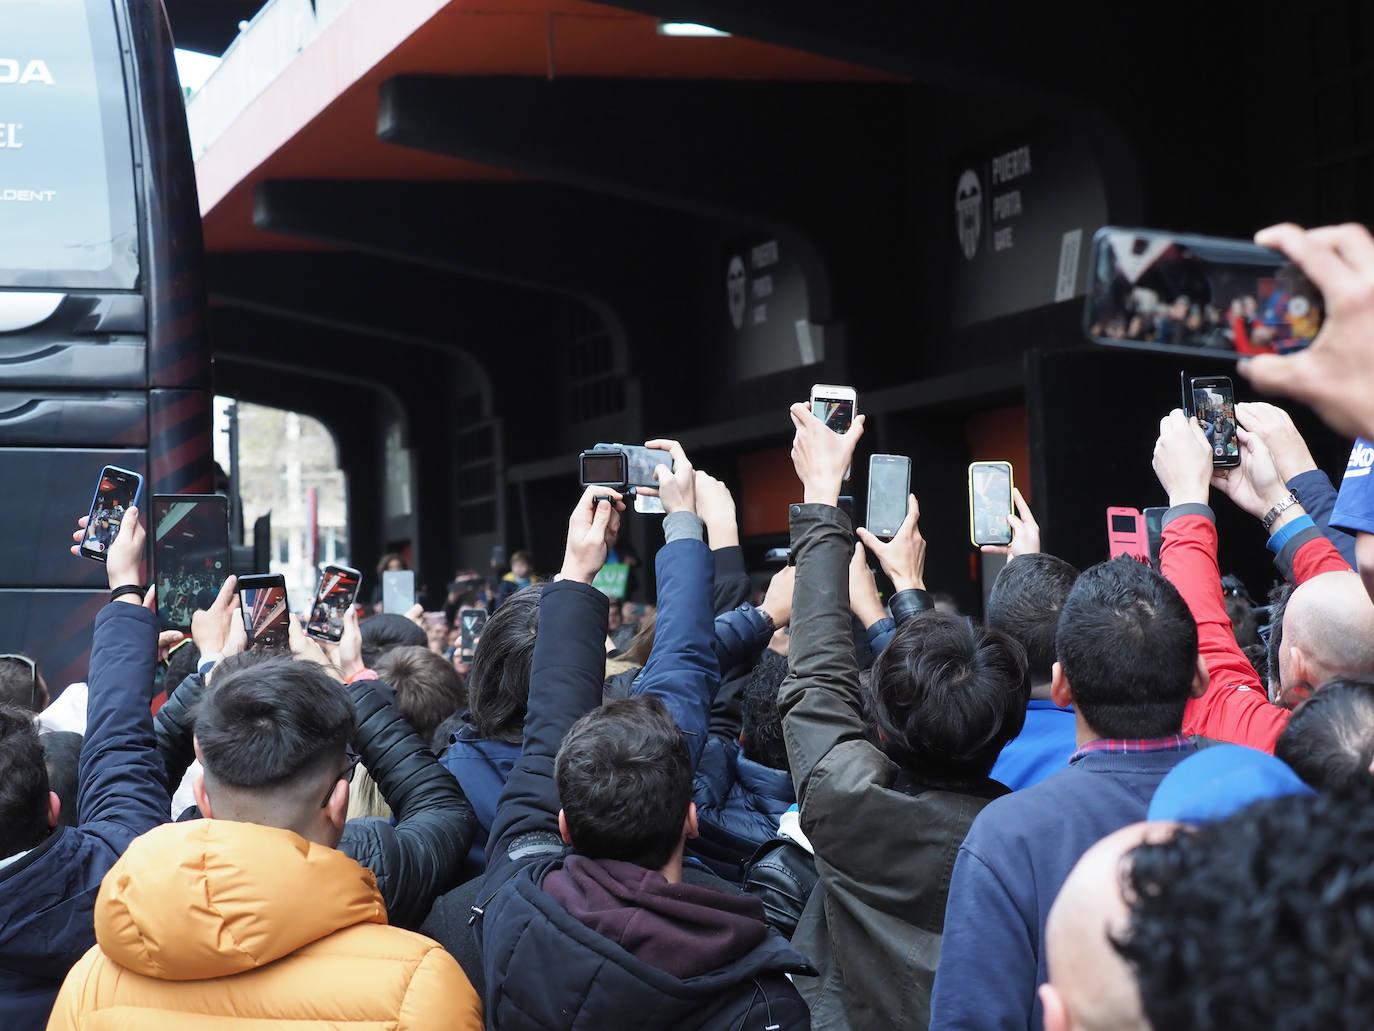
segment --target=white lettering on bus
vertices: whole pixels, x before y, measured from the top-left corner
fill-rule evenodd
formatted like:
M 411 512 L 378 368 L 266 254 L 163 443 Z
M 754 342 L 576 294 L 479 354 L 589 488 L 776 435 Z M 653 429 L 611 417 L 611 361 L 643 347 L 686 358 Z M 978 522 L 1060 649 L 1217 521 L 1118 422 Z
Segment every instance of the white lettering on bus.
M 21 64 L 20 60 L 12 58 L 0 58 L 0 85 L 25 85 L 36 83 L 54 87 L 55 81 L 45 61 L 36 58 Z
M 993 158 L 992 163 L 992 181 L 995 186 L 1031 173 L 1031 154 L 1029 146 L 1024 146 Z
M 2 189 L 0 193 L 0 202 L 47 202 L 55 199 L 56 191 L 52 190 Z
M 1019 189 L 1000 194 L 994 195 L 993 200 L 993 221 L 999 221 L 1022 213 L 1021 193 Z
M 0 149 L 21 149 L 23 145 L 19 138 L 19 132 L 23 128 L 22 123 L 8 123 L 0 122 Z

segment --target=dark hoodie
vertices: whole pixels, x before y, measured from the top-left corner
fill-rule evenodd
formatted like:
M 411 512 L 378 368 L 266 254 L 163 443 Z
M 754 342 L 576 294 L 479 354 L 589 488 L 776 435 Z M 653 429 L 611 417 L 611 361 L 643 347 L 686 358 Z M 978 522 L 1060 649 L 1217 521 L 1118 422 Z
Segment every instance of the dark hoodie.
M 569 855 L 561 868 L 550 872 L 542 887 L 571 915 L 649 965 L 684 979 L 739 961 L 766 938 L 762 904 L 752 896 L 730 895 L 707 887 L 670 883 L 661 873 L 626 862 Z

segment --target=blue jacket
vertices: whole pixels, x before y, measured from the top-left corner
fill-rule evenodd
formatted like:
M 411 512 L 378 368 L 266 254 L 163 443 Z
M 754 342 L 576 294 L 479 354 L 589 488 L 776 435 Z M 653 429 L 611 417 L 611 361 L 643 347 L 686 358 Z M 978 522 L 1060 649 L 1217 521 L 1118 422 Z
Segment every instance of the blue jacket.
M 1040 782 L 1067 767 L 1069 760 L 1076 751 L 1076 718 L 1073 708 L 1061 709 L 1048 700 L 1032 699 L 1027 706 L 1025 722 L 1019 735 L 1004 747 L 991 773 L 993 779 L 1016 791 Z
M 1297 495 L 1303 508 L 1337 549 L 1352 569 L 1358 568 L 1355 553 L 1355 539 L 1353 535 L 1331 526 L 1331 520 L 1339 494 L 1325 473 L 1319 470 L 1309 470 L 1297 475 L 1287 482 L 1286 486 Z
M 776 836 L 780 817 L 796 800 L 790 772 L 767 767 L 745 756 L 739 744 L 732 740 L 713 735 L 708 741 L 694 777 L 694 800 L 696 804 L 700 837 L 689 842 L 689 852 L 701 860 L 717 875 L 737 882 L 742 878 L 742 864 L 752 856 L 758 845 Z
M 485 893 L 477 905 L 486 989 L 487 1027 L 518 1031 L 581 1027 L 654 1028 L 762 1028 L 768 1023 L 791 1029 L 809 1027 L 805 1008 L 784 973 L 809 969 L 804 959 L 771 929 L 747 955 L 707 973 L 684 980 L 649 965 L 566 911 L 543 887 L 546 877 L 564 867 L 565 852 L 558 828 L 559 801 L 553 773 L 555 755 L 571 723 L 600 704 L 604 671 L 605 598 L 582 583 L 558 582 L 546 588 L 540 603 L 540 632 L 536 640 L 523 749 L 500 800 L 490 845 Z M 643 682 L 689 725 L 705 728 L 710 691 L 718 673 L 709 645 L 711 558 L 703 542 L 682 540 L 670 543 L 658 553 L 659 629 Z M 671 662 L 660 649 L 675 642 L 682 649 Z
M 482 873 L 486 867 L 486 848 L 501 793 L 520 754 L 520 744 L 481 738 L 471 726 L 465 725 L 452 737 L 452 744 L 440 760 L 441 765 L 454 776 L 472 806 L 478 822 L 478 828 L 467 856 L 465 876 L 470 877 Z
M 1072 867 L 1090 846 L 1117 829 L 1144 819 L 1156 787 L 1166 774 L 1192 752 L 1187 750 L 1126 754 L 1088 753 L 1041 783 L 993 801 L 978 815 L 957 855 L 949 888 L 942 949 L 931 1001 L 931 1030 L 1040 1031 L 1044 1023 L 1036 988 L 1048 979 L 1042 942 L 1048 910 Z
M 59 989 L 71 966 L 94 945 L 93 907 L 102 879 L 134 838 L 168 820 L 170 795 L 150 716 L 159 624 L 155 614 L 140 606 L 119 600 L 104 607 L 96 618 L 89 674 L 88 724 L 79 762 L 78 827 L 58 827 L 42 844 L 0 872 L 0 1027 L 10 1031 L 44 1028 Z

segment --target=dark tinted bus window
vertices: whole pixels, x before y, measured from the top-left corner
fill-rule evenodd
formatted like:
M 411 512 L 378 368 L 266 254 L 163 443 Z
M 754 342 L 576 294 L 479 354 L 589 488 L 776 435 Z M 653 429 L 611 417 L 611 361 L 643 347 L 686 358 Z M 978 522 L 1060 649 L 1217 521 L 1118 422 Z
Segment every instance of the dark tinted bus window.
M 89 288 L 131 289 L 137 286 L 138 252 L 128 108 L 111 0 L 0 0 L 0 242 L 0 287 Z

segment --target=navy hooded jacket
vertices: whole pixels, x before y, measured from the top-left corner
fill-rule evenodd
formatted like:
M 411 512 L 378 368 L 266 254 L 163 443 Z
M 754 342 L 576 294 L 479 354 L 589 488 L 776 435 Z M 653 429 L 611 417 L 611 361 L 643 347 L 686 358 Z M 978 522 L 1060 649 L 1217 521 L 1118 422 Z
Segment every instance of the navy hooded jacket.
M 567 909 L 544 884 L 554 872 L 566 871 L 562 887 L 577 875 L 576 864 L 569 864 L 558 828 L 559 799 L 553 773 L 555 755 L 570 725 L 601 702 L 607 609 L 603 595 L 586 585 L 565 581 L 550 585 L 542 596 L 522 754 L 502 795 L 489 848 L 485 896 L 478 900 L 488 1027 L 512 1031 L 615 1027 L 621 1031 L 643 1028 L 810 1028 L 807 1009 L 785 975 L 812 969 L 774 930 L 765 928 L 756 944 L 718 967 L 683 978 L 653 965 Z M 711 557 L 703 542 L 677 539 L 660 551 L 657 562 L 661 605 L 654 654 L 645 670 L 644 691 L 659 695 L 684 727 L 694 764 L 701 752 L 712 690 L 719 676 L 711 641 Z M 683 949 L 697 945 L 689 922 L 673 933 L 684 935 Z M 657 883 L 654 871 L 643 871 L 660 894 L 674 889 Z M 636 886 L 622 883 L 619 889 L 634 904 Z M 685 891 L 688 906 L 703 896 Z M 710 907 L 699 907 L 698 915 L 710 916 Z
M 93 907 L 102 879 L 134 838 L 168 820 L 170 800 L 163 762 L 157 750 L 151 713 L 159 625 L 156 614 L 140 606 L 119 600 L 105 606 L 96 618 L 89 675 L 88 722 L 79 763 L 78 827 L 59 827 L 33 850 L 0 871 L 0 1027 L 10 1031 L 44 1028 L 64 977 L 80 957 L 94 945 Z

